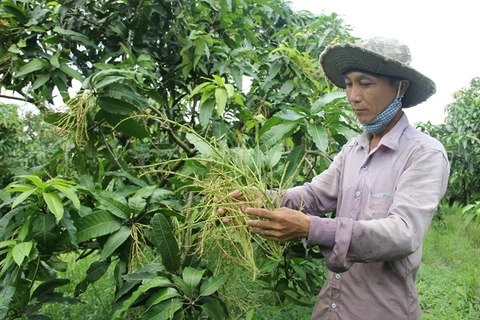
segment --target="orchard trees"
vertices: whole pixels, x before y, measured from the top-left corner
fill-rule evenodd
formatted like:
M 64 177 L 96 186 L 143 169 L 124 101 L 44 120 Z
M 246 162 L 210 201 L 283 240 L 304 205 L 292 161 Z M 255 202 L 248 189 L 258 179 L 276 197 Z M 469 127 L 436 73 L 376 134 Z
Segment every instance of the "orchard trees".
M 285 1 L 269 0 L 256 1 L 248 0 L 107 1 L 78 0 L 59 2 L 23 0 L 0 2 L 0 88 L 15 92 L 37 106 L 45 120 L 55 126 L 57 136 L 68 140 L 53 159 L 42 160 L 43 172 L 31 171 L 17 177 L 2 193 L 0 235 L 1 295 L 0 317 L 33 316 L 38 312 L 38 303 L 53 299 L 55 290 L 68 282 L 57 278 L 53 270 L 62 270 L 61 254 L 74 251 L 82 258 L 94 252 L 99 256 L 75 291 L 77 297 L 115 263 L 116 295 L 112 317 L 121 318 L 131 308 L 140 306 L 142 317 L 171 316 L 196 319 L 200 317 L 223 318 L 228 311 L 217 290 L 226 282 L 226 276 L 194 254 L 190 249 L 197 239 L 198 228 L 187 229 L 191 215 L 188 210 L 199 203 L 200 189 L 188 185 L 179 176 L 205 180 L 212 167 L 202 161 L 208 144 L 235 150 L 244 150 L 252 165 L 272 172 L 271 187 L 289 175 L 291 185 L 299 183 L 324 169 L 339 149 L 358 129 L 342 93 L 333 88 L 320 71 L 318 56 L 328 43 L 353 40 L 337 15 L 318 16 L 305 12 L 294 12 Z M 286 252 L 284 260 L 268 265 L 272 277 L 268 283 L 277 290 L 277 300 L 291 299 L 309 303 L 315 290 L 305 271 L 315 264 L 298 260 L 306 255 L 302 245 Z M 45 284 L 35 290 L 34 284 L 39 280 Z

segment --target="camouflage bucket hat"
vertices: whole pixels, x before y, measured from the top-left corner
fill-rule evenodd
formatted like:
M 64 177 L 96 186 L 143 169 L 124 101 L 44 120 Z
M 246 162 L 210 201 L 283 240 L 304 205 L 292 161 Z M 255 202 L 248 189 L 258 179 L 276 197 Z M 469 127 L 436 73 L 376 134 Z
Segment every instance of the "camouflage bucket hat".
M 404 108 L 412 107 L 426 100 L 435 93 L 436 89 L 435 83 L 430 79 L 409 66 L 411 59 L 411 55 L 408 46 L 395 39 L 378 37 L 356 41 L 354 44 L 345 44 L 335 45 L 327 47 L 320 57 L 320 62 L 324 72 L 327 77 L 332 83 L 341 88 L 345 88 L 344 73 L 353 70 L 361 70 L 381 75 L 401 78 L 409 80 L 410 84 L 402 100 L 402 104 Z

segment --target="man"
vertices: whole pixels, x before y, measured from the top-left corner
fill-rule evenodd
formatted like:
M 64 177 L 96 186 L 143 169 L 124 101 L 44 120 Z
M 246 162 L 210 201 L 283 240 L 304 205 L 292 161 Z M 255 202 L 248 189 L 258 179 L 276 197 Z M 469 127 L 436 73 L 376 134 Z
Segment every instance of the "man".
M 281 199 L 282 208 L 272 211 L 260 208 L 243 208 L 246 214 L 263 218 L 248 221 L 252 231 L 270 240 L 283 241 L 306 238 L 310 246 L 318 246 L 324 255 L 329 272 L 327 281 L 319 295 L 311 319 L 378 319 L 387 320 L 420 318 L 418 298 L 414 285 L 422 254 L 422 243 L 434 213 L 446 190 L 449 172 L 449 163 L 443 146 L 436 140 L 412 127 L 402 109 L 415 106 L 429 98 L 436 91 L 433 81 L 409 66 L 410 54 L 408 47 L 395 39 L 373 38 L 354 43 L 331 46 L 323 52 L 320 59 L 325 75 L 338 87 L 345 88 L 348 101 L 365 130 L 361 136 L 348 141 L 327 170 L 305 185 L 293 188 L 275 196 Z M 336 213 L 335 219 L 324 218 L 324 214 L 332 211 Z

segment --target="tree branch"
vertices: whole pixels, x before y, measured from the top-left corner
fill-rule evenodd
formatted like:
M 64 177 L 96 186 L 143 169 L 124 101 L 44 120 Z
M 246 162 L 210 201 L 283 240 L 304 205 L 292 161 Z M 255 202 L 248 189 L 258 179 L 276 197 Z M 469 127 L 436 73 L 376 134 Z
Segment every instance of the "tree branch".
M 184 142 L 177 137 L 174 133 L 172 128 L 168 127 L 166 129 L 168 134 L 172 140 L 186 152 L 188 157 L 190 157 L 194 156 L 197 152 L 195 149 L 191 148 Z
M 34 103 L 35 101 L 33 99 L 24 97 L 17 97 L 11 96 L 0 94 L 0 98 L 4 98 L 14 100 L 22 101 L 28 103 Z

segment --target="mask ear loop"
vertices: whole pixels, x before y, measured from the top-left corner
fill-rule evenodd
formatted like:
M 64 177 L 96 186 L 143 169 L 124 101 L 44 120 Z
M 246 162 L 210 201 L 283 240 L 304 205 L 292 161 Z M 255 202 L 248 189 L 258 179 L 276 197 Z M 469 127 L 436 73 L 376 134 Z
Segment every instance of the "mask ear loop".
M 397 92 L 396 98 L 401 100 L 400 96 L 399 98 L 402 82 L 402 80 L 400 80 L 399 85 Z M 403 96 L 402 97 L 403 99 Z

